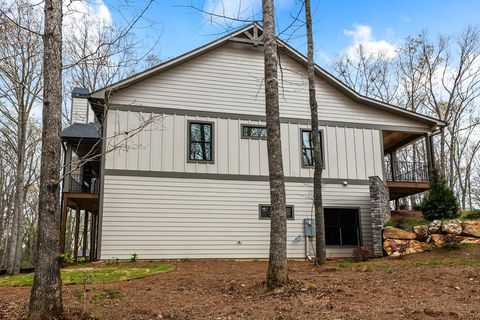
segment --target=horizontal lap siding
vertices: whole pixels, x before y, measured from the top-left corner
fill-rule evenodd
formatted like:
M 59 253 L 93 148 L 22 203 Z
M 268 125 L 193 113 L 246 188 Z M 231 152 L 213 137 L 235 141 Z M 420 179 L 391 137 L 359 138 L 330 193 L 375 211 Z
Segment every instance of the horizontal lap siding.
M 249 45 L 234 44 L 230 43 L 143 81 L 121 90 L 111 97 L 111 103 L 116 104 L 133 105 L 143 106 L 217 112 L 234 113 L 249 115 L 265 115 L 264 107 L 263 66 L 263 50 Z M 316 84 L 320 120 L 406 126 L 424 127 L 424 125 L 410 119 L 388 112 L 354 102 L 319 78 Z M 308 100 L 308 82 L 305 68 L 287 56 L 281 56 L 282 72 L 280 76 L 280 113 L 282 117 L 309 119 L 310 115 Z
M 258 219 L 258 204 L 269 203 L 269 193 L 268 182 L 184 179 L 125 176 L 106 176 L 101 243 L 101 259 L 108 259 L 115 257 L 126 259 L 135 251 L 143 259 L 187 258 L 268 258 L 270 221 Z M 305 245 L 304 240 L 294 243 L 294 239 L 303 234 L 303 219 L 311 216 L 311 186 L 300 183 L 286 183 L 287 204 L 295 206 L 295 220 L 288 222 L 288 254 L 290 258 L 302 258 L 305 254 Z M 360 207 L 364 241 L 365 245 L 371 245 L 370 215 L 368 186 L 343 186 L 326 185 L 324 189 L 325 205 Z M 351 249 L 339 248 L 329 248 L 328 255 L 350 255 Z
M 106 155 L 106 169 L 115 169 L 199 173 L 206 173 L 263 176 L 268 176 L 267 140 L 241 139 L 241 128 L 243 124 L 258 125 L 265 125 L 265 122 L 233 119 L 200 117 L 165 114 L 157 114 L 158 118 L 155 122 L 150 124 L 139 133 L 127 138 L 121 133 L 137 129 L 151 114 L 128 111 L 112 110 L 108 113 L 107 136 L 112 137 L 107 144 L 107 150 L 115 149 Z M 381 142 L 380 131 L 375 129 L 364 129 L 340 127 L 322 126 L 325 152 L 324 178 L 367 180 L 370 175 L 383 176 Z M 214 123 L 214 164 L 187 163 L 188 149 L 187 133 L 189 120 L 209 121 Z M 281 123 L 283 156 L 285 175 L 289 177 L 310 177 L 314 174 L 312 169 L 301 167 L 301 157 L 300 130 L 310 128 L 307 124 Z

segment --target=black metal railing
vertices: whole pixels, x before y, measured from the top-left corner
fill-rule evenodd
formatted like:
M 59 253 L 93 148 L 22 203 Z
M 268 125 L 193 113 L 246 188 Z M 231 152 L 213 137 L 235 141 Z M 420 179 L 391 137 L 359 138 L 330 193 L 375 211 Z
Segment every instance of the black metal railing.
M 98 177 L 91 175 L 70 174 L 68 189 L 68 192 L 79 192 L 94 193 L 98 193 L 100 188 L 100 180 Z
M 428 165 L 426 162 L 422 162 L 396 161 L 391 162 L 387 157 L 385 160 L 385 166 L 386 180 L 389 181 L 421 182 L 427 182 L 429 177 L 428 170 Z

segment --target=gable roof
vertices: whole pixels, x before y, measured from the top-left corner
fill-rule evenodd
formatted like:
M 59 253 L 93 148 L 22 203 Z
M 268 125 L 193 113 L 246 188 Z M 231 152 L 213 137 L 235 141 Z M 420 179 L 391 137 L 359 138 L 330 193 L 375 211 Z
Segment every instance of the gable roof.
M 151 77 L 157 74 L 221 46 L 228 42 L 233 40 L 250 43 L 258 47 L 262 38 L 263 31 L 261 27 L 258 23 L 254 22 L 231 33 L 219 39 L 153 67 L 91 93 L 90 97 L 94 99 L 104 99 L 107 92 L 112 92 L 117 91 Z M 393 105 L 370 98 L 357 92 L 345 84 L 323 68 L 316 64 L 315 71 L 318 76 L 329 84 L 354 101 L 363 104 L 400 115 L 430 125 L 432 129 L 436 130 L 447 125 L 444 121 L 418 113 Z M 284 41 L 277 37 L 277 43 L 281 51 L 303 65 L 307 66 L 307 59 L 304 55 Z M 246 33 L 249 37 L 242 38 Z

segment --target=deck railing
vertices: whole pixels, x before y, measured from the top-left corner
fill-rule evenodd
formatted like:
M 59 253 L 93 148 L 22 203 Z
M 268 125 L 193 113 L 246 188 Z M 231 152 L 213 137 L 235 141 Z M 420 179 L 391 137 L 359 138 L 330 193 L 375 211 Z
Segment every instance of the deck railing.
M 70 174 L 69 184 L 68 191 L 71 192 L 79 192 L 94 193 L 98 193 L 100 188 L 100 180 L 98 177 L 91 175 Z
M 417 182 L 424 182 L 428 181 L 429 174 L 428 173 L 428 164 L 425 162 L 394 161 L 391 163 L 390 159 L 385 159 L 385 167 L 386 177 L 387 181 L 394 181 Z

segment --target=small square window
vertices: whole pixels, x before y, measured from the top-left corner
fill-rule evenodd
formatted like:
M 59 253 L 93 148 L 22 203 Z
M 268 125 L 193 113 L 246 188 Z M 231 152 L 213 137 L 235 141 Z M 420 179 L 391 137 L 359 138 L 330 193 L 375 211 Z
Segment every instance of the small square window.
M 249 139 L 267 139 L 267 130 L 265 126 L 246 125 L 242 125 L 242 138 Z
M 260 219 L 270 219 L 271 217 L 271 206 L 269 205 L 259 205 L 259 215 Z M 294 206 L 292 205 L 287 205 L 286 208 L 287 212 L 286 213 L 287 220 L 294 220 Z
M 191 121 L 193 122 L 189 122 L 189 130 L 188 134 L 189 144 L 188 156 L 189 161 L 208 162 L 213 162 L 213 123 L 199 122 L 195 122 Z

